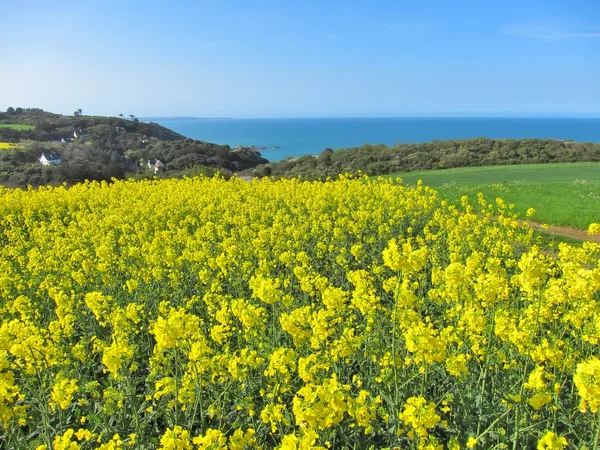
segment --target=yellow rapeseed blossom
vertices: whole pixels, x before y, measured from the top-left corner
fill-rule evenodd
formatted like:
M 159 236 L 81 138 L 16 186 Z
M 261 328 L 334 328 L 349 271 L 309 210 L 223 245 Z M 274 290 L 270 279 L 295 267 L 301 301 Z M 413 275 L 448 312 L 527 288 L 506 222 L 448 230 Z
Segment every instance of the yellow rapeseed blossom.
M 600 234 L 600 223 L 592 223 L 591 225 L 590 223 L 588 230 L 588 234 L 593 235 Z
M 432 429 L 440 422 L 441 418 L 435 411 L 435 404 L 432 402 L 427 402 L 425 398 L 421 397 L 410 397 L 405 403 L 403 411 L 399 413 L 399 418 L 406 424 L 410 426 L 409 436 L 414 436 L 415 432 L 419 437 L 428 437 L 428 430 Z
M 227 439 L 221 431 L 219 430 L 209 428 L 202 436 L 195 437 L 193 440 L 193 444 L 197 446 L 198 449 L 203 450 L 227 450 Z M 187 449 L 189 447 L 179 447 Z M 169 447 L 174 449 L 177 447 Z M 189 449 L 194 448 L 190 446 Z
M 314 445 L 319 437 L 319 436 L 314 430 L 308 429 L 302 433 L 301 437 L 299 438 L 294 434 L 285 435 L 278 449 L 281 450 L 325 450 L 326 447 Z
M 134 351 L 132 347 L 126 343 L 120 343 L 114 342 L 103 350 L 102 362 L 106 367 L 107 371 L 111 373 L 116 378 L 118 378 L 118 373 L 125 363 L 126 363 L 132 359 L 134 355 Z
M 344 176 L 325 182 L 263 179 L 247 182 L 233 175 L 229 181 L 221 177 L 94 182 L 26 190 L 0 188 L 0 422 L 3 442 L 12 447 L 126 449 L 140 446 L 205 449 L 379 447 L 387 443 L 419 449 L 505 448 L 517 434 L 519 446 L 537 442 L 540 448 L 566 448 L 566 439 L 542 430 L 555 422 L 569 431 L 569 447 L 593 448 L 600 405 L 600 359 L 600 246 L 593 242 L 547 248 L 537 245 L 533 230 L 501 199 L 465 196 L 454 204 L 420 182 L 414 187 L 390 179 Z
M 341 422 L 347 409 L 346 398 L 346 392 L 347 386 L 341 385 L 335 375 L 325 380 L 319 385 L 308 384 L 299 389 L 293 401 L 293 411 L 297 425 L 301 426 L 305 424 L 312 428 L 317 428 L 323 430 L 331 427 Z
M 62 435 L 54 437 L 53 444 L 53 450 L 76 450 L 80 449 L 80 445 L 74 440 L 74 435 L 75 433 L 73 429 L 67 429 Z
M 167 429 L 163 435 L 160 440 L 160 449 L 169 450 L 191 450 L 194 448 L 191 442 L 190 436 L 188 431 L 184 429 L 180 426 L 176 426 L 172 429 Z
M 268 404 L 262 411 L 260 415 L 262 421 L 265 423 L 270 425 L 272 433 L 276 433 L 278 429 L 279 424 L 283 423 L 288 426 L 289 421 L 284 414 L 286 407 L 284 404 Z
M 538 442 L 537 449 L 540 450 L 562 450 L 566 448 L 568 443 L 566 438 L 557 435 L 551 431 L 547 431 L 540 439 Z
M 51 405 L 53 409 L 58 405 L 62 409 L 66 409 L 72 404 L 75 393 L 79 390 L 76 379 L 59 378 L 54 385 L 52 389 L 51 396 L 53 402 Z
M 578 364 L 573 378 L 579 395 L 581 397 L 580 410 L 584 412 L 589 409 L 592 413 L 597 413 L 600 407 L 600 359 L 593 357 L 583 362 Z

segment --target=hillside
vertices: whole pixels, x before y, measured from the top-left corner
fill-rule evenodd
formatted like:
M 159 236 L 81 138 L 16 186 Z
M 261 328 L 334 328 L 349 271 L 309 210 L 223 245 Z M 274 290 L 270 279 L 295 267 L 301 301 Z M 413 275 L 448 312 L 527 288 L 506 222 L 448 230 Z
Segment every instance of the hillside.
M 73 130 L 87 129 L 101 125 L 106 125 L 116 127 L 122 127 L 126 133 L 137 133 L 160 140 L 173 140 L 184 139 L 185 137 L 169 129 L 154 123 L 145 123 L 133 118 L 129 120 L 118 117 L 93 116 L 75 115 L 69 116 L 47 112 L 37 108 L 20 108 L 10 109 L 5 112 L 0 112 L 0 141 L 13 142 L 28 139 L 40 141 L 59 140 L 73 137 Z M 6 125 L 20 125 L 18 127 Z
M 40 109 L 9 108 L 6 112 L 0 114 L 0 184 L 9 187 L 20 187 L 67 183 L 71 184 L 88 180 L 105 180 L 129 178 L 166 177 L 203 174 L 211 175 L 218 171 L 226 175 L 268 163 L 259 152 L 248 149 L 232 149 L 228 146 L 190 139 L 156 123 L 144 123 L 133 117 L 129 120 L 118 117 L 84 116 L 78 111 L 72 117 L 46 112 Z M 39 160 L 42 154 L 52 154 L 60 156 L 60 165 L 42 165 Z

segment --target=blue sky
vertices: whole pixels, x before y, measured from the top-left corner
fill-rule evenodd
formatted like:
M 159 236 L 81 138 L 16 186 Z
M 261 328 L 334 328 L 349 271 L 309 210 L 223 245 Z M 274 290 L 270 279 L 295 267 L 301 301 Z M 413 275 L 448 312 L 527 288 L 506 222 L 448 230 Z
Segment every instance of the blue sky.
M 3 32 L 3 43 L 0 47 L 0 110 L 10 106 L 36 107 L 68 114 L 79 108 L 90 114 L 151 116 L 178 115 L 221 117 L 307 117 L 463 115 L 472 116 L 600 116 L 600 0 L 486 0 L 464 1 L 441 0 L 351 1 L 152 1 L 22 1 L 0 3 L 0 28 Z

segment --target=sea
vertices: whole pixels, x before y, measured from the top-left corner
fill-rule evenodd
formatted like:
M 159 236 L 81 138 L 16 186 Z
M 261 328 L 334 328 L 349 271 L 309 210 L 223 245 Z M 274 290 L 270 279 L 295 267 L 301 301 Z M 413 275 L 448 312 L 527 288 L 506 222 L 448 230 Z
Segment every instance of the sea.
M 502 139 L 547 138 L 600 143 L 600 118 L 464 118 L 419 117 L 415 118 L 311 118 L 291 119 L 158 119 L 154 121 L 189 138 L 233 146 L 255 146 L 266 159 L 273 162 L 286 158 L 307 155 L 317 155 L 326 148 L 336 149 L 361 146 L 365 144 L 385 144 L 389 146 L 397 144 L 430 142 L 435 140 L 466 139 L 481 137 Z

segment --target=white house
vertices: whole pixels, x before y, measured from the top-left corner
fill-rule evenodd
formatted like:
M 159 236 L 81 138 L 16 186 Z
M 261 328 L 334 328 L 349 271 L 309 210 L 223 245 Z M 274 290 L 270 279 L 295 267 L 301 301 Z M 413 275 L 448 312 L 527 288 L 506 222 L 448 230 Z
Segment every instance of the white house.
M 61 157 L 58 153 L 52 152 L 48 152 L 50 153 L 42 153 L 39 159 L 40 163 L 44 165 L 60 165 L 61 163 Z
M 164 170 L 164 163 L 163 163 L 159 160 L 148 160 L 147 163 L 148 168 L 154 171 L 156 175 L 159 171 Z

